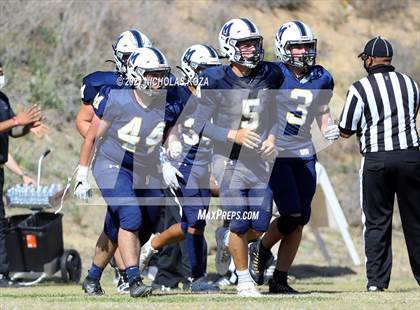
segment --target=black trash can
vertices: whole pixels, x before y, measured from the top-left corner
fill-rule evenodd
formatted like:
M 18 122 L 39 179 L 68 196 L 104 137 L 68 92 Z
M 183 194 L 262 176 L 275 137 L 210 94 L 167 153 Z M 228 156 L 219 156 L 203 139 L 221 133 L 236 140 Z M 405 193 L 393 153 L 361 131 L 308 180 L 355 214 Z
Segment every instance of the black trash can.
M 8 218 L 8 228 L 6 232 L 6 247 L 9 263 L 9 270 L 12 272 L 21 272 L 26 270 L 25 262 L 24 259 L 23 244 L 21 241 L 22 237 L 18 225 L 26 219 L 32 216 L 32 214 L 24 214 L 22 215 L 18 215 L 12 216 Z
M 18 224 L 18 228 L 23 251 L 23 258 L 25 267 L 25 271 L 44 272 L 44 264 L 51 262 L 54 259 L 61 256 L 64 253 L 62 227 L 62 214 L 57 214 L 45 212 L 38 212 L 26 218 Z

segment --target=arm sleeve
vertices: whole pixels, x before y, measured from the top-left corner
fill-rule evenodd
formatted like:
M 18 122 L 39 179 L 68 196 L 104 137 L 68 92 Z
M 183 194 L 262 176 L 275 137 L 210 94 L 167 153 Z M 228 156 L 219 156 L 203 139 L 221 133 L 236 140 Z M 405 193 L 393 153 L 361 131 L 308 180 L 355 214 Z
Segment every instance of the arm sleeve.
M 97 88 L 94 87 L 90 81 L 88 76 L 84 78 L 81 86 L 80 93 L 82 102 L 88 105 L 93 103 L 93 102 L 95 98 L 98 93 Z
M 94 99 L 92 106 L 97 117 L 106 121 L 107 121 L 111 122 L 115 117 L 115 115 L 116 111 L 114 111 L 112 101 L 111 92 L 111 88 L 106 86 L 101 88 L 101 89 Z
M 353 85 L 349 89 L 346 96 L 346 100 L 340 119 L 339 123 L 339 127 L 340 131 L 346 134 L 352 134 L 356 132 L 358 128 L 358 124 L 362 116 L 364 103 L 359 93 Z
M 325 86 L 325 87 L 317 91 L 318 92 L 317 97 L 317 107 L 316 116 L 319 116 L 329 112 L 329 104 L 333 95 L 334 86 L 334 82 L 333 78 L 329 74 L 328 81 Z
M 227 137 L 229 130 L 228 128 L 224 128 L 214 124 L 212 121 L 213 116 L 217 106 L 217 94 L 218 94 L 217 90 L 210 89 L 201 90 L 201 98 L 194 98 L 194 100 L 197 100 L 197 108 L 194 114 L 194 119 L 195 119 L 193 127 L 194 131 L 198 133 L 215 141 L 222 142 L 227 142 Z

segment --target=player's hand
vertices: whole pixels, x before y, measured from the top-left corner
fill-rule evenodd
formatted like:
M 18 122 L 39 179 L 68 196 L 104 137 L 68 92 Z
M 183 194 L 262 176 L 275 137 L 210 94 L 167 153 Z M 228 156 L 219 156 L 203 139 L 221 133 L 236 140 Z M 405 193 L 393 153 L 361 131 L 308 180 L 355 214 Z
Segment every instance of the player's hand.
M 261 147 L 260 150 L 262 159 L 266 161 L 271 163 L 274 162 L 275 159 L 277 155 L 277 152 L 275 144 L 275 139 L 269 138 L 263 142 Z
M 181 172 L 170 163 L 166 162 L 162 164 L 162 170 L 163 178 L 165 185 L 175 190 L 179 189 L 180 187 L 178 180 L 178 177 L 183 178 L 183 176 Z
M 41 108 L 36 105 L 34 105 L 29 108 L 21 111 L 15 116 L 20 125 L 26 125 L 34 123 L 41 120 L 42 116 L 41 115 Z
M 331 123 L 325 129 L 323 134 L 325 139 L 329 141 L 333 141 L 337 140 L 340 136 L 340 132 L 338 126 L 333 123 Z
M 38 137 L 42 137 L 47 134 L 50 133 L 51 129 L 46 125 L 40 121 L 35 121 L 37 122 L 33 123 L 31 128 L 30 131 Z
M 88 167 L 79 165 L 76 177 L 76 181 L 74 189 L 74 194 L 78 199 L 85 200 L 89 200 L 87 199 L 91 197 L 91 187 L 88 181 Z
M 250 149 L 257 149 L 259 144 L 261 143 L 261 139 L 259 135 L 256 132 L 246 128 L 242 128 L 237 131 L 235 137 L 234 142 L 238 144 L 242 145 Z
M 180 158 L 182 154 L 183 149 L 182 145 L 180 141 L 174 140 L 176 141 L 173 141 L 169 142 L 168 146 L 168 150 L 167 153 L 170 158 L 176 160 Z
M 36 182 L 34 179 L 26 175 L 23 175 L 22 178 L 23 184 L 26 185 L 32 185 L 36 186 L 37 183 Z

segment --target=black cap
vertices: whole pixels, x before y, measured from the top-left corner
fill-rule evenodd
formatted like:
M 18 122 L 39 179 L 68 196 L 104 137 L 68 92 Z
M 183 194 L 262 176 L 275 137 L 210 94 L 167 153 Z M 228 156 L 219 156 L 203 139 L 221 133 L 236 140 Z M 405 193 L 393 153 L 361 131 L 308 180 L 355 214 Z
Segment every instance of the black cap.
M 367 42 L 364 48 L 364 51 L 357 56 L 360 57 L 363 55 L 378 57 L 387 57 L 391 58 L 393 55 L 393 49 L 391 44 L 385 39 L 379 36 L 373 38 Z

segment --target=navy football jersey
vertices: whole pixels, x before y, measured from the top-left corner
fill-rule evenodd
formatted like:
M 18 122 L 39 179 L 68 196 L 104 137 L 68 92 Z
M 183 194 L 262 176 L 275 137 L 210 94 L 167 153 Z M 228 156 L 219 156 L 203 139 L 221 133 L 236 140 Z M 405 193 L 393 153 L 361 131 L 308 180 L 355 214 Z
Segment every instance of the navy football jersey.
M 325 112 L 331 98 L 334 85 L 333 79 L 329 72 L 321 66 L 316 65 L 309 68 L 308 74 L 300 80 L 289 69 L 284 63 L 278 63 L 279 68 L 281 69 L 285 77 L 284 83 L 279 91 L 277 98 L 277 113 L 279 118 L 278 131 L 276 142 L 281 156 L 302 157 L 315 155 L 315 149 L 312 141 L 311 130 L 311 126 L 315 118 Z
M 227 143 L 227 135 L 230 129 L 237 130 L 243 128 L 249 128 L 257 132 L 263 142 L 270 133 L 276 133 L 274 129 L 277 123 L 276 106 L 274 94 L 281 85 L 284 78 L 282 72 L 275 63 L 263 62 L 252 70 L 250 75 L 245 77 L 238 77 L 232 70 L 231 66 L 220 66 L 207 69 L 202 73 L 201 78 L 204 84 L 200 87 L 201 98 L 196 99 L 199 103 L 195 115 L 197 120 L 193 128 L 212 140 L 214 144 L 214 153 L 237 159 L 241 151 L 241 156 L 249 156 L 254 159 L 258 150 L 251 150 L 233 143 Z
M 176 98 L 168 101 L 165 114 L 165 121 L 171 126 L 180 125 L 180 138 L 183 148 L 183 152 L 181 157 L 183 162 L 191 165 L 193 164 L 204 165 L 209 163 L 212 151 L 210 141 L 208 138 L 202 137 L 200 138 L 193 129 L 193 125 L 195 121 L 194 114 L 197 107 L 197 102 L 194 96 L 186 85 L 176 87 Z
M 104 86 L 122 86 L 122 77 L 115 71 L 96 71 L 84 77 L 83 80 L 80 92 L 81 92 L 81 98 L 82 102 L 88 105 L 92 104 L 94 99 L 100 90 Z
M 130 168 L 134 165 L 140 167 L 148 167 L 152 165 L 156 165 L 159 161 L 158 150 L 162 140 L 164 125 L 165 104 L 166 92 L 153 97 L 153 102 L 147 107 L 140 105 L 135 97 L 133 89 L 127 87 L 123 88 L 115 87 L 103 87 L 95 99 L 93 106 L 95 112 L 98 117 L 104 120 L 109 124 L 109 128 L 100 141 L 98 147 L 97 154 L 103 156 L 117 164 Z

